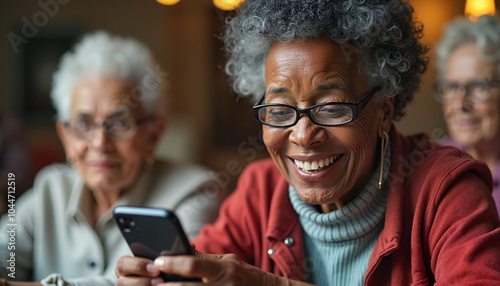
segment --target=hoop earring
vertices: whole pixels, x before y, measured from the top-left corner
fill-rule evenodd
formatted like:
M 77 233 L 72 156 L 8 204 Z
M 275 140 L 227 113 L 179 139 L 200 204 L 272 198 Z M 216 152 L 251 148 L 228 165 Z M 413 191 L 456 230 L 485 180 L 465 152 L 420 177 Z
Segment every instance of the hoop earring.
M 155 161 L 153 157 L 150 157 L 147 159 L 146 160 L 147 165 L 151 166 L 154 165 Z
M 380 163 L 381 161 L 380 169 L 380 173 L 378 186 L 379 190 L 382 188 L 382 181 L 383 173 L 384 161 L 387 150 L 389 138 L 387 133 L 384 129 L 383 132 L 384 137 L 381 140 L 381 154 Z

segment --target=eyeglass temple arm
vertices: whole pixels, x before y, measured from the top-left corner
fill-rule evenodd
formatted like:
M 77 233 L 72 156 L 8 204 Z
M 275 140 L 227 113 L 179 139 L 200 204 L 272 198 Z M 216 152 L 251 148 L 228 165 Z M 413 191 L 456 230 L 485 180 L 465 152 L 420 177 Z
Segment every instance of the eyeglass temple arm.
M 263 102 L 265 98 L 265 91 L 260 99 L 255 105 L 261 105 Z
M 382 88 L 380 86 L 376 86 L 378 87 L 373 88 L 371 92 L 360 102 L 358 104 L 358 108 L 360 112 L 367 104 L 372 96 Z

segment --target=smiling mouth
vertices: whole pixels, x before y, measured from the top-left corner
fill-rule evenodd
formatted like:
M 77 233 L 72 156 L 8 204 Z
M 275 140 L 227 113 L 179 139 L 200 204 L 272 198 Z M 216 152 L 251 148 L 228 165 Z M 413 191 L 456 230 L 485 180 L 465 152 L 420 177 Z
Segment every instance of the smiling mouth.
M 294 160 L 295 165 L 302 170 L 309 173 L 318 172 L 326 168 L 330 165 L 332 164 L 336 161 L 342 156 L 340 155 L 336 155 L 338 156 L 332 156 L 328 158 L 323 159 L 316 161 L 304 161 Z
M 90 167 L 99 169 L 103 169 L 114 168 L 118 166 L 118 164 L 117 162 L 105 161 L 102 162 L 100 161 L 96 162 L 91 162 L 89 165 Z

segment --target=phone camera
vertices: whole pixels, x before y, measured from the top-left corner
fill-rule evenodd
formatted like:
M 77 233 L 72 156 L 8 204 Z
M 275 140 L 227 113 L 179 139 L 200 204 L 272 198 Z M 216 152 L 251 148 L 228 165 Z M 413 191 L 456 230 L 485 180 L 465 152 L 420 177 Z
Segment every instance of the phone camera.
M 123 231 L 127 232 L 131 232 L 133 230 L 137 229 L 137 225 L 133 218 L 125 217 L 122 216 L 118 217 L 118 222 L 123 230 Z

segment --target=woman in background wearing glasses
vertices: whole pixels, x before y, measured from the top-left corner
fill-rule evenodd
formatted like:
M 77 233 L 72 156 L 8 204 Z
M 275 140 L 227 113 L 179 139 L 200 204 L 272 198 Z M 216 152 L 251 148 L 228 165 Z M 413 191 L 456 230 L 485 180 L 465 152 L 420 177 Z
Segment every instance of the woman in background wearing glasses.
M 238 187 L 223 205 L 217 221 L 204 227 L 193 242 L 198 252 L 197 257 L 160 257 L 154 261 L 131 257 L 121 258 L 117 266 L 118 285 L 147 285 L 160 282 L 159 271 L 200 278 L 209 285 L 304 285 L 308 283 L 318 285 L 497 285 L 500 280 L 500 223 L 490 194 L 491 178 L 487 166 L 459 150 L 434 144 L 427 135 L 403 136 L 392 123 L 403 116 L 406 104 L 411 101 L 427 65 L 426 46 L 420 43 L 422 27 L 412 20 L 413 9 L 408 2 L 397 0 L 378 1 L 334 0 L 246 0 L 232 19 L 227 20 L 225 42 L 229 60 L 226 69 L 234 81 L 233 87 L 241 94 L 251 96 L 258 103 L 254 108 L 255 117 L 263 126 L 263 138 L 271 159 L 256 162 L 248 166 L 239 179 Z
M 437 66 L 440 80 L 435 84 L 436 97 L 443 106 L 444 115 L 448 128 L 450 138 L 441 143 L 459 148 L 466 151 L 473 157 L 486 163 L 493 174 L 493 197 L 496 202 L 496 207 L 500 212 L 500 18 L 496 16 L 481 16 L 476 23 L 463 18 L 458 18 L 449 24 L 442 39 L 437 48 Z
M 35 180 L 32 190 L 18 199 L 15 208 L 15 250 L 9 247 L 9 219 L 5 216 L 2 222 L 0 236 L 0 275 L 5 278 L 15 269 L 15 281 L 24 280 L 38 281 L 50 275 L 43 283 L 57 285 L 64 279 L 72 285 L 113 285 L 116 279 L 114 268 L 119 257 L 131 253 L 112 219 L 112 209 L 117 205 L 137 205 L 168 208 L 175 211 L 190 238 L 195 237 L 202 225 L 216 219 L 219 206 L 225 193 L 215 179 L 215 174 L 204 167 L 182 163 L 154 161 L 155 147 L 164 129 L 166 108 L 164 94 L 166 79 L 162 74 L 153 74 L 159 70 L 148 48 L 134 39 L 121 38 L 101 31 L 87 35 L 70 51 L 63 56 L 59 69 L 54 76 L 54 84 L 51 96 L 57 111 L 57 131 L 63 144 L 69 164 L 55 164 L 41 171 Z M 11 251 L 15 253 L 15 267 L 11 269 L 10 256 Z

